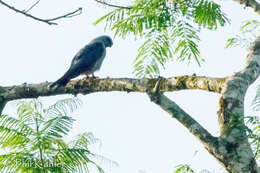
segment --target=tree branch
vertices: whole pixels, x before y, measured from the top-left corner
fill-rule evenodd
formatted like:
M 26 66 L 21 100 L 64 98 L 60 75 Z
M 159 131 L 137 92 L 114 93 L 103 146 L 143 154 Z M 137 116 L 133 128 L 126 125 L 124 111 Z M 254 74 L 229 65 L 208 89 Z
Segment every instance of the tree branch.
M 4 108 L 6 104 L 6 101 L 0 101 L 0 115 L 1 115 Z
M 260 74 L 260 35 L 256 40 L 252 49 L 247 57 L 247 61 L 245 67 L 241 71 L 234 74 L 233 76 L 229 77 L 225 86 L 222 91 L 220 100 L 219 104 L 219 108 L 218 115 L 221 133 L 223 135 L 228 132 L 230 128 L 232 129 L 234 124 L 230 121 L 239 120 L 242 126 L 244 123 L 244 98 L 247 90 L 250 85 L 257 79 Z
M 247 57 L 247 62 L 244 68 L 240 71 L 236 73 L 228 79 L 226 84 L 222 91 L 219 103 L 218 116 L 219 123 L 220 127 L 220 139 L 219 146 L 224 146 L 219 148 L 219 152 L 226 157 L 216 157 L 229 172 L 249 172 L 260 173 L 260 170 L 257 169 L 255 158 L 252 150 L 249 143 L 244 122 L 244 100 L 246 92 L 248 88 L 258 77 L 260 73 L 260 35 L 256 40 L 252 49 Z
M 98 3 L 108 6 L 116 8 L 129 9 L 131 9 L 131 7 L 121 6 L 116 5 L 108 3 L 103 0 L 93 0 L 96 1 Z
M 19 10 L 16 8 L 6 3 L 1 0 L 0 0 L 0 4 L 1 4 L 10 9 L 18 13 L 25 15 L 27 17 L 29 17 L 35 20 L 46 23 L 50 25 L 56 25 L 59 23 L 53 22 L 63 18 L 68 18 L 76 16 L 81 14 L 82 13 L 82 9 L 81 7 L 74 11 L 63 15 L 61 16 L 49 19 L 43 19 L 39 18 L 27 13 L 28 10 L 26 11 Z
M 84 94 L 88 94 L 96 92 L 107 92 L 114 91 L 137 92 L 141 92 L 146 93 L 151 90 L 154 89 L 159 92 L 166 92 L 183 90 L 188 89 L 198 89 L 207 91 L 212 92 L 220 93 L 226 81 L 226 78 L 214 78 L 199 76 L 178 76 L 180 77 L 163 78 L 161 77 L 157 79 L 149 79 L 145 78 L 141 79 L 121 78 L 117 78 L 95 79 L 92 78 L 72 81 L 65 87 L 51 88 L 48 86 L 52 83 L 47 82 L 36 84 L 25 84 L 13 86 L 0 87 L 0 108 L 3 108 L 6 102 L 13 100 L 25 98 L 36 98 L 40 96 L 47 96 L 63 94 L 73 94 L 75 95 L 79 93 Z M 168 111 L 184 125 L 198 138 L 202 141 L 205 146 L 209 145 L 214 143 L 215 138 L 211 136 L 208 132 L 186 113 L 173 102 L 172 102 L 166 97 L 162 95 L 160 98 L 160 102 L 155 103 L 161 103 L 160 105 L 164 110 Z M 210 147 L 208 146 L 208 150 Z
M 27 13 L 35 7 L 40 1 L 41 0 L 39 0 L 37 1 L 26 10 L 25 13 Z
M 4 87 L 0 87 L 0 112 L 8 101 L 26 98 L 36 98 L 40 96 L 52 96 L 62 94 L 73 94 L 75 95 L 79 93 L 83 94 L 87 94 L 96 92 L 113 91 L 138 92 L 145 92 L 149 89 L 155 85 L 158 79 L 140 79 L 120 78 L 112 79 L 108 78 L 104 79 L 84 79 L 80 80 L 72 81 L 65 87 L 54 88 L 50 89 L 49 85 L 52 83 L 47 82 L 36 84 L 26 84 L 11 86 Z M 186 89 L 198 89 L 207 91 L 212 92 L 220 93 L 226 81 L 226 78 L 214 78 L 199 76 L 178 76 L 180 77 L 164 78 L 160 78 L 161 84 L 159 90 L 160 92 L 175 91 Z
M 158 105 L 172 116 L 172 118 L 175 118 L 191 132 L 205 147 L 211 153 L 216 150 L 217 138 L 212 136 L 210 133 L 195 120 L 174 102 L 164 95 L 159 92 L 151 92 L 147 91 L 148 95 L 151 99 L 151 101 Z
M 249 7 L 253 8 L 253 9 L 256 13 L 260 15 L 260 4 L 255 0 L 234 0 L 234 1 L 239 3 L 245 5 L 245 7 Z
M 5 87 L 0 88 L 0 97 L 7 101 L 25 98 L 35 98 L 41 96 L 48 96 L 68 93 L 72 94 L 76 94 L 80 93 L 83 94 L 87 94 L 96 92 L 113 91 L 138 92 L 146 92 L 150 88 L 154 86 L 159 79 L 149 79 L 145 78 L 141 79 L 121 78 L 113 78 L 97 79 L 89 78 L 91 79 L 86 79 L 71 81 L 66 87 L 52 88 L 50 90 L 49 86 L 51 83 L 47 82 L 36 84 L 25 84 L 13 86 Z M 197 89 L 204 90 L 212 92 L 220 93 L 225 82 L 227 78 L 214 78 L 199 76 L 182 76 L 178 77 L 166 78 L 161 78 L 161 84 L 159 90 L 161 92 L 176 91 L 186 89 Z

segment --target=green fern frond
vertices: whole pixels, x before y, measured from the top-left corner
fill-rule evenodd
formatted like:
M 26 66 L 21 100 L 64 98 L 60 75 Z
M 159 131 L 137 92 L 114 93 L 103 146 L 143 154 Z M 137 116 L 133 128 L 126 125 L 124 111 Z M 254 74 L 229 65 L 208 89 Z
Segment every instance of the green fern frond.
M 166 63 L 173 59 L 173 56 L 177 57 L 177 60 L 182 61 L 186 60 L 189 62 L 194 59 L 195 59 L 198 64 L 204 60 L 200 57 L 200 53 L 198 47 L 199 38 L 197 34 L 198 34 L 198 30 L 191 25 L 187 21 L 186 23 L 184 17 L 174 21 L 177 22 L 171 28 L 155 33 L 153 30 L 153 34 L 148 34 L 147 39 L 144 43 L 138 50 L 138 54 L 134 62 L 135 72 L 135 76 L 140 77 L 158 77 L 160 74 L 160 68 L 164 69 Z
M 97 138 L 94 137 L 92 133 L 86 133 L 79 135 L 76 139 L 76 141 L 67 143 L 63 139 L 71 129 L 74 118 L 67 116 L 67 113 L 71 112 L 78 108 L 81 103 L 80 99 L 74 98 L 70 99 L 64 99 L 55 103 L 55 104 L 46 109 L 43 109 L 42 104 L 37 100 L 25 100 L 18 103 L 18 119 L 5 115 L 0 115 L 0 147 L 9 149 L 8 150 L 7 154 L 0 154 L 0 172 L 27 172 L 36 173 L 45 171 L 46 172 L 61 172 L 59 173 L 68 172 L 89 172 L 88 165 L 93 163 L 94 165 L 100 173 L 104 173 L 99 165 L 90 158 L 96 156 L 88 150 L 88 145 L 92 143 L 97 142 Z M 53 160 L 63 166 L 52 165 L 48 166 L 48 163 Z M 73 142 L 73 146 L 69 145 Z
M 174 170 L 174 173 L 195 173 L 195 172 L 190 166 L 190 165 L 185 164 L 181 164 L 175 167 L 177 168 Z
M 1 138 L 0 146 L 3 148 L 7 147 L 11 149 L 14 148 L 18 147 L 22 147 L 30 140 L 28 137 L 33 134 L 33 129 L 32 129 L 21 121 L 7 115 L 1 115 L 0 118 L 0 140 Z
M 41 102 L 35 99 L 31 99 L 33 100 L 22 100 L 17 103 L 17 112 L 19 120 L 27 124 L 28 125 L 32 124 L 34 121 L 35 117 L 40 118 L 41 118 L 41 114 L 40 113 L 42 110 L 42 106 Z
M 175 46 L 174 52 L 177 56 L 177 60 L 183 61 L 187 59 L 189 63 L 192 59 L 195 59 L 198 65 L 200 65 L 200 62 L 204 60 L 200 57 L 200 53 L 198 47 L 198 43 L 200 40 L 198 34 L 199 31 L 193 26 L 187 22 L 186 21 L 184 18 L 180 18 L 173 27 L 172 30 L 172 32 L 171 39 L 174 40 L 174 48 Z
M 99 139 L 95 137 L 94 137 L 93 133 L 89 132 L 87 133 L 83 133 L 76 136 L 74 140 L 72 140 L 69 144 L 70 147 L 75 148 L 79 148 L 88 149 L 88 146 L 94 144 L 98 143 L 97 144 L 101 145 L 101 143 L 100 139 Z
M 226 16 L 221 10 L 221 6 L 212 1 L 206 0 L 195 0 L 193 5 L 193 9 L 192 12 L 195 19 L 195 22 L 201 26 L 203 26 L 203 27 L 211 30 L 213 29 L 217 29 L 218 25 L 223 26 L 228 22 L 229 22 L 229 20 Z
M 46 109 L 43 110 L 45 114 L 47 114 L 49 116 L 53 116 L 55 117 L 61 115 L 66 115 L 73 112 L 80 107 L 82 103 L 81 100 L 75 97 L 71 98 L 68 98 L 57 101 L 56 103 L 50 106 Z
M 78 171 L 85 172 L 88 167 L 88 164 L 91 163 L 91 164 L 95 163 L 94 165 L 96 166 L 99 171 L 100 166 L 99 166 L 88 157 L 92 155 L 93 155 L 89 150 L 74 148 L 62 148 L 64 149 L 59 149 L 58 152 L 57 158 L 62 162 L 64 162 L 71 170 L 72 168 L 74 172 Z M 101 170 L 103 171 L 102 168 Z
M 187 59 L 189 63 L 193 58 L 199 65 L 203 60 L 200 56 L 198 45 L 199 40 L 198 33 L 202 27 L 212 30 L 213 29 L 217 29 L 218 25 L 223 26 L 229 21 L 225 14 L 221 10 L 220 5 L 210 0 L 193 0 L 195 1 L 187 0 L 188 1 L 177 0 L 168 5 L 167 1 L 157 0 L 137 0 L 133 6 L 129 9 L 117 9 L 109 13 L 96 21 L 96 24 L 104 20 L 106 25 L 105 29 L 114 30 L 115 35 L 124 38 L 130 34 L 141 37 L 145 36 L 146 40 L 142 46 L 138 50 L 138 54 L 134 62 L 135 64 L 135 70 L 134 74 L 138 77 L 154 77 L 159 76 L 161 68 L 164 68 L 169 59 L 172 59 L 172 55 L 175 54 L 178 60 L 183 61 Z M 172 31 L 166 40 L 164 37 L 167 34 L 163 33 L 170 30 Z M 161 35 L 162 40 L 159 39 Z
M 57 138 L 62 138 L 65 134 L 66 136 L 72 127 L 73 121 L 75 121 L 72 117 L 66 116 L 58 116 L 49 120 L 44 123 L 42 129 L 40 130 L 40 134 L 43 138 L 46 137 L 46 139 L 50 140 L 50 141 Z
M 153 28 L 160 30 L 166 27 L 169 22 L 173 19 L 170 14 L 170 9 L 167 7 L 165 2 L 156 0 L 150 1 L 143 0 L 141 1 L 137 1 L 137 3 L 129 9 L 117 9 L 111 12 L 97 20 L 95 23 L 96 24 L 100 23 L 101 21 L 105 21 L 106 23 L 105 29 L 110 29 L 115 31 L 115 36 L 119 36 L 124 38 L 126 35 L 131 34 L 138 35 L 142 37 L 144 33 Z
M 164 64 L 168 61 L 173 57 L 173 51 L 171 47 L 171 41 L 169 38 L 168 32 L 169 31 L 166 30 L 159 32 L 154 36 L 149 37 L 144 43 L 138 50 L 138 54 L 135 60 L 134 59 L 135 66 L 134 64 L 135 70 L 135 75 L 138 77 L 155 77 L 159 75 L 160 67 L 165 68 Z

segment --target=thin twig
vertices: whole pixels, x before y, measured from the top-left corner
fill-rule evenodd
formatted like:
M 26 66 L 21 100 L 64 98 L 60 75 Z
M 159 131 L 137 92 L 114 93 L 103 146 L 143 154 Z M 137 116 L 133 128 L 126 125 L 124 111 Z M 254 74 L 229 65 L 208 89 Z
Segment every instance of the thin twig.
M 93 0 L 96 1 L 98 3 L 108 6 L 116 8 L 129 9 L 133 8 L 131 7 L 121 6 L 108 3 L 103 0 Z
M 0 4 L 1 4 L 12 10 L 16 12 L 24 15 L 38 21 L 46 23 L 50 25 L 55 25 L 59 24 L 52 21 L 58 20 L 62 18 L 68 18 L 73 17 L 77 15 L 80 15 L 82 13 L 82 9 L 81 7 L 74 11 L 61 16 L 49 19 L 43 19 L 39 18 L 27 13 L 24 11 L 19 10 L 14 7 L 9 5 L 9 4 L 6 3 L 1 0 L 0 0 Z
M 37 2 L 32 5 L 29 9 L 24 12 L 27 13 L 33 8 L 41 1 L 39 0 Z
M 82 12 L 82 8 L 81 7 L 79 8 L 78 9 L 74 11 L 61 16 L 49 19 L 46 20 L 50 22 L 51 21 L 53 21 L 58 20 L 62 18 L 70 18 L 81 14 Z M 78 12 L 80 13 L 77 13 Z

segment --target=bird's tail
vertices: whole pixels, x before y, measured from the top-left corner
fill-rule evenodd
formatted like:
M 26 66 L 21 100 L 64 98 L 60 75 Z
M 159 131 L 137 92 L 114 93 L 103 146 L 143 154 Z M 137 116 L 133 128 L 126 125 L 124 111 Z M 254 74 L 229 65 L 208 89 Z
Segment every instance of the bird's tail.
M 54 86 L 58 86 L 56 87 L 61 86 L 65 86 L 70 80 L 70 78 L 69 78 L 65 75 L 63 76 L 59 79 L 51 84 L 50 87 L 51 88 L 53 88 Z

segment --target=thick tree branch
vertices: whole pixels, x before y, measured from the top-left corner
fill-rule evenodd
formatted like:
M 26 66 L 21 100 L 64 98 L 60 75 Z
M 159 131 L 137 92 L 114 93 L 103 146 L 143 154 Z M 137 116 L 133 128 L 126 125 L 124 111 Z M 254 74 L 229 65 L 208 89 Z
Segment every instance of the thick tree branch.
M 131 9 L 131 7 L 121 6 L 108 3 L 103 0 L 93 0 L 100 4 L 105 5 L 111 7 L 118 8 L 127 9 Z
M 151 100 L 151 101 L 155 103 L 161 107 L 161 108 L 167 112 L 174 118 L 175 118 L 191 132 L 195 137 L 199 139 L 199 140 L 210 153 L 211 151 L 211 153 L 216 150 L 217 138 L 212 136 L 210 133 L 195 120 L 174 102 L 164 95 L 157 91 L 157 93 L 151 92 L 147 92 Z
M 257 79 L 260 74 L 260 35 L 256 40 L 252 49 L 247 57 L 247 61 L 245 66 L 241 71 L 236 73 L 232 76 L 228 78 L 227 82 L 224 87 L 221 94 L 222 95 L 219 104 L 219 122 L 221 129 L 221 134 L 225 134 L 226 131 L 233 126 L 231 122 L 239 119 L 239 121 L 243 122 L 244 110 L 244 98 L 247 90 L 250 85 Z M 235 120 L 234 117 L 238 117 Z
M 234 0 L 234 1 L 239 3 L 245 5 L 245 7 L 249 7 L 253 8 L 253 9 L 256 13 L 260 15 L 260 4 L 255 0 Z
M 57 25 L 57 23 L 53 21 L 56 21 L 63 18 L 68 18 L 73 17 L 77 15 L 80 15 L 82 11 L 82 8 L 81 7 L 74 11 L 54 18 L 47 19 L 43 19 L 39 18 L 27 13 L 26 11 L 20 10 L 6 3 L 1 0 L 0 0 L 0 4 L 1 4 L 6 7 L 18 13 L 25 15 L 27 17 L 29 17 L 35 20 L 46 23 L 50 25 Z
M 252 49 L 247 57 L 247 62 L 245 66 L 241 71 L 236 73 L 228 79 L 226 84 L 222 91 L 221 96 L 219 103 L 219 107 L 218 116 L 220 128 L 221 137 L 221 141 L 219 146 L 224 146 L 218 151 L 227 157 L 225 158 L 218 158 L 222 163 L 225 168 L 231 172 L 250 172 L 259 173 L 260 170 L 257 170 L 255 159 L 247 137 L 246 130 L 244 122 L 244 100 L 246 92 L 248 88 L 258 77 L 260 73 L 260 37 L 258 37 L 254 44 Z
M 25 98 L 36 98 L 40 96 L 49 96 L 53 95 L 66 94 L 70 93 L 75 95 L 79 93 L 83 94 L 87 94 L 96 92 L 113 91 L 138 92 L 145 92 L 149 89 L 155 85 L 158 79 L 138 79 L 122 78 L 112 79 L 108 78 L 104 79 L 91 79 L 85 79 L 74 81 L 72 81 L 65 87 L 54 88 L 50 89 L 49 87 L 50 83 L 46 82 L 37 84 L 25 84 L 13 86 L 4 87 L 0 87 L 0 108 L 1 106 L 1 100 L 3 101 L 2 103 L 13 100 Z M 224 85 L 226 78 L 214 78 L 199 76 L 179 76 L 181 77 L 164 78 L 160 78 L 161 83 L 158 89 L 160 92 L 175 91 L 186 89 L 198 89 L 213 92 L 220 93 Z

